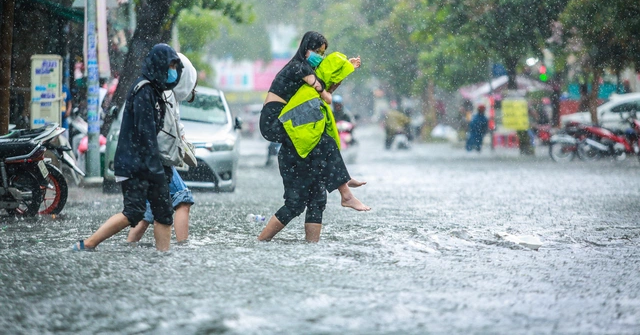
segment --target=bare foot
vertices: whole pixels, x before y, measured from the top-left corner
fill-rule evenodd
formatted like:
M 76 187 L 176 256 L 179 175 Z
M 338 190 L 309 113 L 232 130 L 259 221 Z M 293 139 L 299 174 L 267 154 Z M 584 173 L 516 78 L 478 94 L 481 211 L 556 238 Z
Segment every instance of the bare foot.
M 356 188 L 364 185 L 368 183 L 366 181 L 362 182 L 354 179 L 352 178 L 347 182 L 347 186 L 351 188 Z
M 370 207 L 365 205 L 353 195 L 349 196 L 351 197 L 346 198 L 342 198 L 341 204 L 343 207 L 347 207 L 352 208 L 358 211 L 368 211 L 372 209 Z

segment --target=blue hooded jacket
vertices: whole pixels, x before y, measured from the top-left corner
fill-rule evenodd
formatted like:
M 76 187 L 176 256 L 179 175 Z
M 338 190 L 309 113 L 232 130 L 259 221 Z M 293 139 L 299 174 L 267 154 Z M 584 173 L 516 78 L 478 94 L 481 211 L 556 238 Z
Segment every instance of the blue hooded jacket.
M 164 178 L 164 171 L 158 150 L 157 135 L 162 128 L 164 122 L 165 102 L 162 98 L 162 91 L 174 89 L 181 77 L 183 67 L 177 52 L 166 44 L 156 44 L 144 59 L 141 76 L 136 80 L 128 92 L 117 146 L 114 159 L 114 171 L 116 176 L 132 178 L 152 179 L 156 180 Z M 178 79 L 170 84 L 166 83 L 169 67 L 172 62 L 177 62 Z M 149 80 L 150 84 L 143 85 L 137 92 L 133 92 L 134 87 L 144 79 Z

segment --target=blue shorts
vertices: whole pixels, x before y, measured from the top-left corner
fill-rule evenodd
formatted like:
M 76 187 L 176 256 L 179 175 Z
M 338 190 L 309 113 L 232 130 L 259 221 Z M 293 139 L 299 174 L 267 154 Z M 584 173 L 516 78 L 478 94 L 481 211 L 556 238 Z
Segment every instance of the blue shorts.
M 179 204 L 184 203 L 192 205 L 194 204 L 194 199 L 191 191 L 187 187 L 180 176 L 175 167 L 172 167 L 173 175 L 170 183 L 169 184 L 169 190 L 171 198 L 172 203 L 172 207 L 175 209 Z M 149 202 L 147 202 L 146 206 L 146 210 L 144 214 L 143 220 L 149 223 L 153 223 L 154 219 Z

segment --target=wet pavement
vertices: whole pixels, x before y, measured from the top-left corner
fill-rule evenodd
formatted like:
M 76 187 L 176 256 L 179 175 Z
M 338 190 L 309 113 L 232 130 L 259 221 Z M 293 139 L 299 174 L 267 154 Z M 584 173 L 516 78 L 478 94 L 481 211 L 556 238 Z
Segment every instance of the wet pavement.
M 372 125 L 357 129 L 360 142 L 355 163 L 348 165 L 352 176 L 369 182 L 353 192 L 374 210 L 364 214 L 340 207 L 339 194 L 330 193 L 321 240 L 318 244 L 305 244 L 302 218 L 295 219 L 270 244 L 255 241 L 264 224 L 244 221 L 248 213 L 270 216 L 282 205 L 282 185 L 276 166 L 264 167 L 267 143 L 256 139 L 244 139 L 236 192 L 230 193 L 196 192 L 188 244 L 174 245 L 169 253 L 156 253 L 150 231 L 136 247 L 125 244 L 126 231 L 101 244 L 96 252 L 71 253 L 72 241 L 91 235 L 108 217 L 121 209 L 121 195 L 103 195 L 99 189 L 73 189 L 64 213 L 56 218 L 16 219 L 0 215 L 0 332 L 8 334 L 80 333 L 177 334 L 456 334 L 482 333 L 501 334 L 640 334 L 640 164 L 634 157 L 622 162 L 572 162 L 560 165 L 550 160 L 545 147 L 538 147 L 536 157 L 520 157 L 515 149 L 466 153 L 459 144 L 417 144 L 407 151 L 384 151 L 382 130 Z M 537 236 L 543 244 L 538 251 L 504 240 L 497 233 Z

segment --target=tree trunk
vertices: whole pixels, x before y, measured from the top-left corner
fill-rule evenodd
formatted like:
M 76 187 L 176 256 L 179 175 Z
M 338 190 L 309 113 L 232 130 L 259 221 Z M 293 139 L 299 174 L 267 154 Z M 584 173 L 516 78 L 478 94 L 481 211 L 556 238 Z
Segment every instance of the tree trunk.
M 594 124 L 598 124 L 598 120 L 597 107 L 598 105 L 597 100 L 599 92 L 599 79 L 601 76 L 602 71 L 597 69 L 593 69 L 593 75 L 591 79 L 591 85 L 592 87 L 591 92 L 588 93 L 588 100 L 587 100 L 589 112 L 590 112 L 593 125 Z
M 163 40 L 164 33 L 163 26 L 169 13 L 169 10 L 172 0 L 156 0 L 154 1 L 146 1 L 139 7 L 137 21 L 137 26 L 131 41 L 130 45 L 121 74 L 118 85 L 111 102 L 111 106 L 121 107 L 131 86 L 140 74 L 142 62 L 152 47 L 158 43 L 165 42 L 169 42 Z M 107 115 L 101 130 L 101 134 L 106 134 L 115 115 Z
M 516 67 L 517 69 L 517 62 L 518 62 L 517 58 L 507 58 L 506 61 L 506 67 L 508 78 L 507 89 L 510 90 L 518 90 L 516 78 L 517 74 Z
M 12 51 L 13 22 L 14 10 L 14 0 L 4 0 L 2 6 L 0 33 L 0 67 L 2 70 L 0 77 L 0 135 L 8 133 L 10 110 L 11 69 Z

